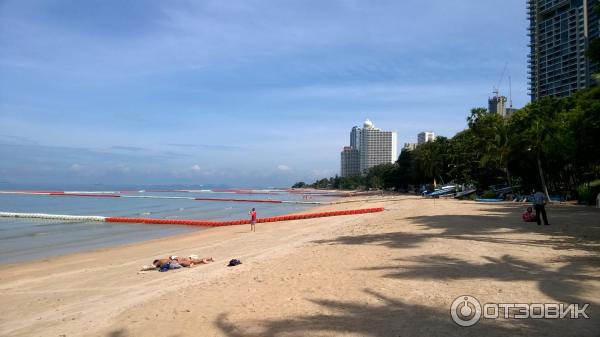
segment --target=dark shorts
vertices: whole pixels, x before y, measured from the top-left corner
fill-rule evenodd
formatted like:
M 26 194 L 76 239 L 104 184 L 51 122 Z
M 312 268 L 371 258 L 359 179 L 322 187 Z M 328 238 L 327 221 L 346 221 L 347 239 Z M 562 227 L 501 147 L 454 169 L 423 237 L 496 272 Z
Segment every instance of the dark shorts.
M 256 221 L 251 221 L 251 225 L 255 225 L 256 223 Z

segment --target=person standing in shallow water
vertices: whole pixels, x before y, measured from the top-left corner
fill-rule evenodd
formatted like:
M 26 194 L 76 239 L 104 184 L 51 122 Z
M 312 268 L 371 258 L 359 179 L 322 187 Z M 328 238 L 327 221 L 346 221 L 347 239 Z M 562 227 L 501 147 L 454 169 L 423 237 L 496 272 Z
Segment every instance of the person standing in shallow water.
M 255 232 L 255 227 L 257 219 L 257 214 L 255 208 L 251 208 L 253 209 L 249 212 L 249 214 L 251 217 L 250 223 L 251 225 L 251 232 Z
M 541 219 L 543 216 L 544 224 L 545 225 L 549 225 L 545 208 L 547 201 L 545 194 L 538 189 L 536 193 L 534 193 L 533 198 L 533 204 L 535 209 L 537 224 L 541 226 Z

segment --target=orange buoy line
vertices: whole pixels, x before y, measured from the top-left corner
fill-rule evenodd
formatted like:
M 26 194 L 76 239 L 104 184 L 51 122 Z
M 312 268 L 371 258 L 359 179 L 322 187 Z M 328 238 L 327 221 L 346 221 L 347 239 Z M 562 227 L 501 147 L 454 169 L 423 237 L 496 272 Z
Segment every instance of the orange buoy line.
M 74 221 L 100 221 L 116 223 L 134 223 L 157 224 L 179 225 L 198 226 L 209 226 L 213 227 L 220 226 L 226 226 L 247 224 L 251 223 L 249 219 L 220 221 L 202 220 L 167 219 L 151 218 L 119 217 L 87 216 L 78 216 L 50 214 L 28 213 L 0 212 L 0 217 L 25 218 Z M 323 212 L 299 214 L 260 218 L 256 221 L 260 223 L 285 221 L 326 217 L 372 213 L 385 211 L 383 207 L 378 208 L 371 208 Z
M 211 227 L 250 224 L 250 219 L 220 221 L 200 220 L 167 219 L 145 218 L 117 217 L 109 217 L 104 220 L 107 222 L 130 223 L 163 224 L 179 225 L 202 226 L 213 226 Z M 312 213 L 279 216 L 262 218 L 257 219 L 258 223 L 274 222 L 305 219 L 347 215 L 351 215 L 381 212 L 385 209 L 380 207 L 378 208 L 372 208 L 336 211 Z

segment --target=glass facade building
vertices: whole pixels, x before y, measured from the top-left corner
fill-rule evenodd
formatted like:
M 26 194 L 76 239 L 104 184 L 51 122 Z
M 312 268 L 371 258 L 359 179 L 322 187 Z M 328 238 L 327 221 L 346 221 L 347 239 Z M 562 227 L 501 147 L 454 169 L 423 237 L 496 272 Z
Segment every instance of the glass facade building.
M 589 61 L 585 56 L 585 52 L 590 40 L 599 36 L 599 30 L 598 17 L 593 13 L 592 8 L 595 0 L 527 0 L 527 7 L 530 24 L 529 29 L 530 45 L 529 63 L 528 67 L 530 94 L 532 101 L 548 96 L 565 97 L 580 89 L 588 88 L 594 84 L 592 75 L 598 68 L 598 64 Z
M 350 146 L 344 148 L 341 154 L 341 176 L 346 177 L 360 174 L 360 155 L 358 150 L 353 148 Z

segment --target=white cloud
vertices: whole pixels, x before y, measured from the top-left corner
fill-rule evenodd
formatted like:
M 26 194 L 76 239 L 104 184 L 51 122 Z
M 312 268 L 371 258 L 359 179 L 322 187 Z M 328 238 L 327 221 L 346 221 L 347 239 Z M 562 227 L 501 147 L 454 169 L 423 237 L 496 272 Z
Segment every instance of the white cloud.
M 96 170 L 88 166 L 75 163 L 69 167 L 67 171 L 73 176 L 85 177 L 89 177 L 93 176 L 97 173 Z M 37 168 L 41 170 L 52 171 L 52 167 L 47 167 L 43 168 Z
M 190 167 L 183 169 L 178 169 L 172 170 L 169 174 L 175 177 L 180 178 L 189 178 L 193 179 L 202 178 L 219 179 L 225 177 L 227 177 L 231 174 L 225 169 L 219 169 L 212 167 L 205 167 L 195 164 Z
M 291 170 L 291 168 L 289 166 L 282 164 L 281 164 L 277 166 L 277 170 L 284 172 L 292 171 Z
M 132 170 L 131 169 L 129 166 L 125 165 L 117 165 L 113 167 L 112 166 L 111 171 L 115 172 L 124 173 L 128 173 Z
M 79 172 L 83 171 L 86 167 L 82 165 L 75 163 L 69 167 L 69 171 L 75 172 Z

